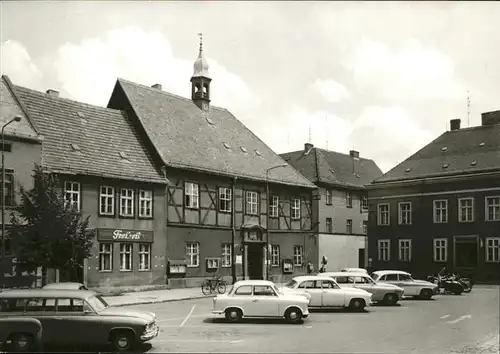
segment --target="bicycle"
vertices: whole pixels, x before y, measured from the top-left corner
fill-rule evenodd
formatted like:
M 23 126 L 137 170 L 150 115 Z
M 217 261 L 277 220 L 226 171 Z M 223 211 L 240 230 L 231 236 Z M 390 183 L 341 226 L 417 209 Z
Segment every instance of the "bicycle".
M 204 295 L 208 295 L 214 293 L 216 290 L 219 294 L 223 294 L 226 292 L 226 288 L 227 284 L 224 280 L 222 280 L 220 276 L 214 276 L 214 277 L 210 279 L 206 279 L 203 283 L 201 287 L 202 292 Z

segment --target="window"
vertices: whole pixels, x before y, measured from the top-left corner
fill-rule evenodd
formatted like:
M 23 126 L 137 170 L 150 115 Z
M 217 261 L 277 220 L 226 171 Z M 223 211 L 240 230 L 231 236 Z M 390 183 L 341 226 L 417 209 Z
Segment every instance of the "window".
M 448 201 L 446 200 L 434 200 L 433 204 L 434 204 L 433 208 L 434 212 L 434 223 L 447 223 L 448 221 Z
M 151 218 L 153 215 L 152 207 L 153 205 L 153 194 L 151 190 L 139 190 L 139 217 L 147 218 Z
M 254 286 L 254 296 L 277 296 L 277 295 L 274 290 L 274 289 L 269 286 Z
M 447 262 L 447 239 L 443 238 L 437 238 L 433 240 L 433 258 L 435 262 Z
M 113 259 L 112 257 L 113 245 L 112 243 L 100 243 L 99 246 L 99 270 L 103 272 L 110 271 L 112 271 Z
M 258 193 L 254 191 L 246 191 L 246 214 L 251 215 L 258 215 Z
M 398 278 L 398 274 L 388 274 L 385 276 L 385 280 L 388 281 L 396 281 L 400 280 Z
M 133 244 L 127 243 L 121 243 L 120 246 L 120 271 L 131 271 L 132 269 L 132 256 Z
M 151 244 L 147 243 L 141 243 L 143 244 L 139 244 L 139 270 L 142 271 L 149 271 L 151 268 Z
M 4 191 L 5 195 L 5 206 L 14 206 L 15 202 L 14 180 L 14 176 L 12 171 L 9 171 L 5 170 L 5 187 Z M 2 198 L 1 194 L 2 192 L 0 189 L 0 198 Z M 2 203 L 3 199 L 0 199 L 0 203 Z M 1 180 L 1 175 L 0 173 L 0 182 Z
M 120 194 L 120 215 L 123 216 L 128 216 L 126 217 L 134 216 L 134 190 L 132 189 L 128 189 L 122 188 Z
M 64 184 L 65 195 L 65 199 L 66 207 L 76 209 L 78 212 L 80 209 L 80 183 L 76 182 L 66 181 Z
M 291 216 L 292 220 L 296 220 L 300 219 L 300 208 L 301 206 L 300 199 L 294 198 L 292 201 Z
M 352 284 L 354 282 L 352 277 L 344 276 L 340 276 L 336 278 L 337 283 L 340 284 Z
M 379 204 L 378 207 L 378 225 L 382 226 L 387 225 L 389 225 L 390 221 L 389 206 L 389 204 Z
M 332 233 L 333 231 L 332 218 L 326 218 L 325 225 L 326 230 L 324 230 L 328 233 Z
M 495 196 L 497 197 L 486 197 L 485 200 L 485 206 L 486 210 L 485 211 L 486 221 L 500 221 L 500 196 Z
M 346 222 L 346 233 L 348 234 L 352 234 L 352 219 L 347 219 Z
M 486 261 L 489 262 L 500 262 L 500 237 L 495 237 L 497 238 L 486 238 Z
M 365 212 L 368 211 L 368 198 L 366 196 L 362 196 L 361 199 L 361 212 Z
M 368 221 L 364 220 L 363 223 L 363 234 L 367 234 L 368 232 Z
M 219 264 L 220 262 L 219 258 L 209 257 L 211 258 L 206 258 L 206 263 L 207 269 L 211 269 L 214 270 L 219 268 Z
M 301 246 L 294 246 L 294 265 L 297 266 L 302 266 L 303 264 L 303 247 Z
M 323 280 L 322 282 L 321 280 L 321 288 L 324 289 L 338 289 L 339 287 L 332 281 L 327 280 Z
M 390 240 L 378 240 L 378 260 L 381 261 L 389 261 L 390 259 Z
M 399 279 L 397 280 L 402 281 L 412 281 L 412 279 L 410 275 L 406 274 L 399 274 Z
M 409 225 L 412 223 L 411 216 L 411 203 L 409 202 L 402 202 L 400 203 L 399 204 L 399 224 L 402 225 Z
M 188 208 L 197 209 L 199 206 L 199 188 L 198 184 L 189 182 L 185 182 L 185 207 Z
M 402 239 L 400 240 L 399 241 L 399 261 L 408 262 L 412 261 L 411 260 L 411 251 L 412 241 L 410 240 L 406 240 Z
M 308 280 L 310 281 L 305 281 L 301 283 L 298 287 L 298 288 L 303 289 L 310 289 L 319 288 L 319 286 L 317 286 L 316 281 L 312 280 Z
M 219 211 L 224 212 L 231 212 L 232 210 L 232 188 L 220 187 L 219 190 Z
M 188 243 L 186 244 L 186 248 L 187 266 L 190 267 L 198 267 L 199 265 L 199 257 L 200 259 L 199 250 L 199 243 L 195 242 L 193 243 Z
M 280 246 L 278 245 L 271 245 L 271 266 L 275 267 L 279 267 L 280 263 Z
M 100 206 L 99 210 L 101 215 L 114 215 L 114 208 L 115 204 L 114 201 L 115 197 L 114 192 L 115 194 L 114 188 L 109 186 L 101 186 L 100 189 L 100 196 L 99 198 L 100 202 Z
M 237 289 L 236 290 L 234 294 L 237 295 L 252 295 L 252 287 L 248 285 L 243 285 L 245 286 L 241 286 Z
M 326 205 L 332 205 L 332 191 L 328 189 L 326 189 Z
M 458 200 L 459 208 L 459 222 L 472 222 L 474 221 L 473 198 L 462 198 Z
M 271 201 L 269 209 L 269 216 L 272 217 L 278 217 L 279 215 L 279 196 L 272 196 L 271 199 Z
M 227 243 L 225 243 L 221 245 L 222 250 L 221 255 L 222 253 L 222 267 L 228 268 L 226 267 L 231 267 L 232 263 L 232 251 L 231 244 Z
M 352 193 L 348 192 L 346 192 L 346 205 L 348 208 L 352 208 Z

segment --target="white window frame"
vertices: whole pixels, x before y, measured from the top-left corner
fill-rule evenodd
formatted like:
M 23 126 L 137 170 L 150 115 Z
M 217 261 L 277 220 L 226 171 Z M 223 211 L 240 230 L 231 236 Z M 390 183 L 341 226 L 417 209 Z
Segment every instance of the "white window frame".
M 72 208 L 76 206 L 76 210 L 80 212 L 81 189 L 81 185 L 79 182 L 71 181 L 65 181 L 64 183 L 65 201 L 65 206 L 68 208 Z
M 279 267 L 280 265 L 280 246 L 275 244 L 274 244 L 272 245 L 271 246 L 271 267 Z
M 411 262 L 412 256 L 412 240 L 410 239 L 399 239 L 398 244 L 398 252 L 399 256 L 398 258 L 400 262 Z
M 440 199 L 438 200 L 433 200 L 433 222 L 436 223 L 448 223 L 448 200 L 444 199 Z M 441 204 L 444 203 L 444 206 Z
M 151 258 L 152 244 L 150 243 L 139 243 L 139 253 L 138 251 L 139 259 L 139 271 L 151 271 Z
M 488 196 L 486 197 L 485 198 L 485 221 L 500 221 L 500 196 Z M 493 218 L 490 219 L 489 216 L 490 209 L 493 209 L 492 214 Z
M 273 195 L 271 197 L 271 202 L 269 208 L 269 217 L 274 218 L 280 217 L 279 216 L 279 196 Z
M 352 234 L 353 232 L 353 220 L 351 219 L 346 219 L 346 234 Z
M 325 232 L 328 233 L 333 233 L 333 218 L 329 217 L 330 218 L 325 218 Z M 329 220 L 329 224 L 328 226 L 328 222 Z
M 99 271 L 102 272 L 112 272 L 113 270 L 113 245 L 115 245 L 111 242 L 101 242 L 103 243 L 99 243 Z M 109 268 L 108 270 L 106 266 L 105 268 L 106 260 L 107 259 L 109 259 Z
M 133 271 L 133 243 L 121 243 L 119 244 L 120 250 L 120 271 L 123 272 L 129 272 Z
M 389 239 L 382 239 L 377 241 L 378 260 L 381 261 L 390 261 L 390 248 L 391 240 Z M 387 252 L 385 253 L 385 255 L 383 251 Z
M 144 218 L 152 218 L 153 216 L 153 192 L 152 190 L 148 190 L 140 189 L 139 192 L 139 217 Z
M 362 196 L 360 201 L 361 203 L 361 212 L 367 212 L 369 210 L 368 201 L 368 197 L 366 196 Z
M 333 199 L 332 195 L 332 191 L 330 189 L 326 189 L 325 199 L 326 199 L 325 201 L 326 205 L 332 205 Z
M 301 216 L 301 200 L 298 198 L 292 198 L 291 209 L 291 219 L 294 220 L 300 220 Z
M 250 215 L 258 215 L 259 210 L 258 212 L 259 199 L 258 195 L 259 193 L 255 191 L 246 191 L 245 194 L 245 214 Z
M 185 182 L 184 191 L 184 204 L 185 208 L 194 209 L 198 209 L 199 207 L 199 186 L 197 183 L 191 182 Z
M 488 263 L 499 263 L 500 261 L 500 237 L 489 237 L 485 239 L 485 261 Z M 488 250 L 493 249 L 493 257 L 491 257 L 490 258 Z
M 111 186 L 103 185 L 99 188 L 99 211 L 100 215 L 115 215 L 115 188 Z M 110 211 L 107 210 L 110 209 Z
M 367 235 L 368 233 L 368 222 L 367 220 L 363 220 L 363 225 L 362 223 L 363 230 L 363 234 Z
M 219 211 L 222 212 L 231 212 L 232 210 L 232 189 L 227 187 L 219 187 L 218 196 L 219 194 Z
M 232 266 L 232 247 L 231 243 L 223 243 L 221 246 L 221 267 L 224 268 L 228 268 Z
M 120 191 L 120 206 L 119 213 L 120 211 L 120 216 L 127 217 L 132 217 L 135 215 L 134 210 L 135 193 L 134 189 L 130 188 L 121 188 Z M 130 214 L 128 211 L 129 207 L 130 209 Z
M 346 207 L 348 208 L 352 208 L 353 206 L 352 193 L 350 192 L 346 192 Z
M 301 267 L 299 266 L 303 266 L 303 246 L 297 245 L 295 245 L 293 249 L 294 255 L 294 266 Z
M 434 238 L 433 241 L 433 258 L 434 262 L 447 262 L 448 260 L 448 239 L 444 238 Z M 438 257 L 438 253 L 439 255 L 441 257 Z
M 388 203 L 381 203 L 377 205 L 377 225 L 380 226 L 386 226 L 390 225 L 390 204 Z M 383 211 L 382 212 L 382 207 L 387 207 L 387 210 Z M 385 215 L 387 215 L 387 218 L 386 223 L 383 217 Z
M 412 203 L 410 202 L 399 202 L 398 205 L 398 219 L 399 225 L 411 225 L 412 223 Z M 409 206 L 408 210 L 403 210 L 403 206 Z M 404 218 L 404 215 L 406 215 L 406 218 Z
M 186 245 L 186 251 L 187 267 L 190 268 L 195 268 L 200 266 L 200 243 L 198 242 L 187 242 Z
M 474 198 L 472 197 L 468 197 L 464 198 L 459 198 L 458 201 L 458 222 L 461 223 L 474 222 Z M 467 210 L 470 209 L 471 211 L 471 217 L 470 219 L 462 220 L 463 211 L 465 211 L 463 209 Z M 464 201 L 471 201 L 471 205 L 464 208 L 462 206 L 462 202 Z M 469 214 L 465 213 L 466 217 Z

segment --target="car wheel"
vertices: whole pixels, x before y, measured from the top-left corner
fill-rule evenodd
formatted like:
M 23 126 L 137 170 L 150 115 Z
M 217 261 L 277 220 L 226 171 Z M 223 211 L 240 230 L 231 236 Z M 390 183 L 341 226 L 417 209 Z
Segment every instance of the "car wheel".
M 426 300 L 428 300 L 432 298 L 433 292 L 429 289 L 422 289 L 420 293 L 420 298 Z
M 220 282 L 217 287 L 217 290 L 219 294 L 224 294 L 226 291 L 226 284 L 221 282 Z
M 242 312 L 240 309 L 230 308 L 225 311 L 225 317 L 227 321 L 232 322 L 240 322 L 243 316 Z
M 285 313 L 285 318 L 287 322 L 294 324 L 300 323 L 302 320 L 302 312 L 300 309 L 293 307 L 294 308 L 289 308 Z
M 34 344 L 34 339 L 32 335 L 31 334 L 23 333 L 14 333 L 9 337 L 10 345 L 8 346 L 8 350 L 12 352 L 28 352 L 33 350 Z
M 354 311 L 363 311 L 365 307 L 365 301 L 362 299 L 352 299 L 350 303 L 349 308 Z
M 130 331 L 126 331 L 120 330 L 122 331 L 116 331 L 112 333 L 111 338 L 111 344 L 114 351 L 119 352 L 124 352 L 129 351 L 133 349 L 135 345 L 135 338 L 134 334 Z
M 396 294 L 390 293 L 391 294 L 386 294 L 384 298 L 384 302 L 388 305 L 392 306 L 396 305 L 398 301 L 398 297 Z

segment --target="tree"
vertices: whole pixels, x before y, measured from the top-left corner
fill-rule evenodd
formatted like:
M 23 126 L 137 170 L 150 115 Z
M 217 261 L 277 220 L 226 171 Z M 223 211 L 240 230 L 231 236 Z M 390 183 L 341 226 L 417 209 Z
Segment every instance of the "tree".
M 34 184 L 30 191 L 21 186 L 20 190 L 21 198 L 21 203 L 15 207 L 11 215 L 11 238 L 17 241 L 13 243 L 13 252 L 17 260 L 17 266 L 19 270 L 33 272 L 40 266 L 44 270 L 51 268 L 73 273 L 76 265 L 81 265 L 82 260 L 91 256 L 91 249 L 94 237 L 94 233 L 88 229 L 90 215 L 84 218 L 78 210 L 68 205 L 57 176 L 44 170 L 40 165 L 35 164 L 33 172 Z

